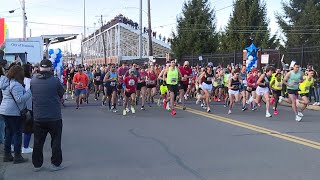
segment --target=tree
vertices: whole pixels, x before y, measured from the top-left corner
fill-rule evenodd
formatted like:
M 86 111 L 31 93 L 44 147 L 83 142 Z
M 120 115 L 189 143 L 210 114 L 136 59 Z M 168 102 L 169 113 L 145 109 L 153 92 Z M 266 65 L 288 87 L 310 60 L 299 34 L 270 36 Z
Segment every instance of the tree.
M 211 9 L 210 4 L 207 0 L 190 0 L 184 3 L 181 16 L 177 18 L 177 33 L 173 33 L 172 46 L 172 50 L 175 54 L 178 59 L 180 59 L 185 55 L 200 55 L 206 53 L 212 53 L 216 51 L 218 44 L 217 35 L 215 31 L 216 27 L 215 20 L 215 14 L 213 9 Z
M 222 38 L 224 42 L 219 42 L 225 46 L 223 49 L 226 51 L 242 50 L 246 47 L 251 44 L 252 41 L 250 37 L 254 39 L 253 41 L 257 47 L 265 48 L 269 48 L 270 44 L 270 35 L 269 31 L 268 26 L 269 21 L 267 17 L 267 13 L 266 4 L 258 0 L 239 0 L 234 2 L 234 7 L 233 12 L 230 18 L 224 33 L 226 37 Z
M 293 60 L 301 60 L 302 65 L 305 65 L 305 63 L 311 64 L 319 66 L 318 58 L 319 56 L 320 32 L 320 0 L 290 0 L 287 2 L 282 2 L 283 14 L 278 13 L 277 16 L 278 23 L 285 37 L 284 41 L 287 51 L 295 51 L 294 53 L 289 53 L 287 57 Z M 304 47 L 306 49 L 306 53 L 300 54 L 295 52 L 302 52 Z M 304 58 L 309 62 L 302 62 Z

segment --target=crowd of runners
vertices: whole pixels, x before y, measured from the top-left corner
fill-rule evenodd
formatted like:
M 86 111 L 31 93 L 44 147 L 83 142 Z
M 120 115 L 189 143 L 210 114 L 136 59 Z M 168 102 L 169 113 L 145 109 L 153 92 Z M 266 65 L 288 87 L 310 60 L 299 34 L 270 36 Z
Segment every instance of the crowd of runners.
M 208 113 L 212 112 L 213 108 L 211 102 L 215 101 L 223 103 L 227 109 L 226 113 L 231 114 L 234 107 L 238 104 L 242 111 L 250 110 L 254 111 L 261 106 L 262 101 L 265 105 L 267 118 L 279 114 L 278 108 L 278 104 L 284 101 L 292 105 L 296 121 L 301 121 L 303 116 L 303 112 L 310 103 L 309 92 L 314 85 L 319 86 L 319 82 L 314 79 L 316 72 L 312 69 L 308 69 L 302 72 L 299 64 L 296 64 L 290 69 L 275 68 L 271 66 L 265 67 L 263 71 L 254 68 L 247 72 L 245 65 L 232 67 L 230 65 L 225 68 L 220 66 L 214 67 L 212 63 L 202 67 L 199 66 L 191 67 L 187 60 L 181 65 L 177 64 L 175 60 L 168 61 L 163 66 L 151 64 L 149 65 L 128 64 L 117 65 L 113 64 L 105 65 L 96 65 L 92 66 L 86 65 L 68 66 L 64 71 L 64 82 L 66 89 L 65 100 L 76 98 L 77 109 L 84 103 L 89 103 L 89 95 L 93 94 L 95 101 L 101 101 L 102 106 L 107 106 L 109 110 L 115 113 L 119 110 L 118 106 L 122 106 L 122 113 L 125 117 L 130 111 L 134 114 L 138 105 L 143 110 L 156 104 L 171 112 L 172 116 L 176 115 L 176 105 L 180 103 L 184 111 L 186 108 L 185 101 L 189 99 L 195 98 L 197 103 Z M 317 101 L 313 105 L 320 105 Z M 157 102 L 155 102 L 155 96 L 157 96 Z

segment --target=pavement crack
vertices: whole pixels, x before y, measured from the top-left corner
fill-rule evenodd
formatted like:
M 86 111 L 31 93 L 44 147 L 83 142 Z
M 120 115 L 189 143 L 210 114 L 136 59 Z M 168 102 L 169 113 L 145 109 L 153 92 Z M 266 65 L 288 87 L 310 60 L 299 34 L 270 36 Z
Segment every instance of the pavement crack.
M 170 148 L 165 143 L 158 139 L 153 137 L 144 136 L 139 134 L 136 131 L 135 133 L 135 129 L 130 129 L 129 132 L 133 135 L 138 138 L 147 139 L 153 141 L 157 143 L 164 149 L 167 154 L 173 158 L 180 167 L 192 174 L 198 179 L 202 180 L 206 180 L 206 178 L 201 175 L 201 174 L 184 163 L 182 159 L 177 155 L 170 151 Z

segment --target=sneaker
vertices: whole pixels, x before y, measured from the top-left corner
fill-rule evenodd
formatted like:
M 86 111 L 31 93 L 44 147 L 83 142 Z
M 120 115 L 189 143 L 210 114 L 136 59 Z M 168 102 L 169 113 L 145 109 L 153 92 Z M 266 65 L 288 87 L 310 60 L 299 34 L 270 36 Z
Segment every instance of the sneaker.
M 96 99 L 95 97 L 95 101 L 98 101 L 97 97 Z
M 210 113 L 211 111 L 211 110 L 208 106 L 207 108 L 207 112 Z
M 118 112 L 117 111 L 117 109 L 115 108 L 111 111 L 114 113 Z
M 13 163 L 16 164 L 24 163 L 28 161 L 28 159 L 27 158 L 23 158 L 20 153 L 19 155 L 15 155 L 14 160 L 13 158 Z
M 228 114 L 231 114 L 233 112 L 230 110 L 229 109 Z
M 188 99 L 188 98 L 186 94 L 184 96 L 185 101 L 186 100 Z
M 44 168 L 40 167 L 34 167 L 33 171 L 36 172 L 38 172 L 42 170 Z
M 257 106 L 253 106 L 252 111 L 255 111 L 257 108 Z
M 320 106 L 320 102 L 317 102 L 317 106 Z
M 65 168 L 66 167 L 61 164 L 58 166 L 54 166 L 56 165 L 51 164 L 50 171 L 53 171 L 51 172 L 56 171 L 57 171 L 61 170 Z
M 159 108 L 161 105 L 160 99 L 159 98 L 157 104 Z
M 242 109 L 242 111 L 246 111 L 247 109 L 247 107 L 243 106 Z
M 303 112 L 298 112 L 298 116 L 303 117 L 305 116 L 301 113 Z
M 259 106 L 257 107 L 261 107 L 261 103 L 256 104 Z
M 274 110 L 274 115 L 278 115 L 279 114 L 277 110 Z
M 268 112 L 266 112 L 266 117 L 268 118 L 273 116 Z
M 176 110 L 174 108 L 171 112 L 171 115 L 174 116 L 176 115 Z
M 131 106 L 131 110 L 132 114 L 135 114 L 135 110 L 133 106 Z
M 296 116 L 295 120 L 298 122 L 300 122 L 302 119 L 303 118 L 297 115 Z
M 217 101 L 220 102 L 221 102 L 221 99 L 219 97 Z
M 4 157 L 3 158 L 3 162 L 11 162 L 15 159 L 14 158 L 11 153 L 7 154 L 5 153 Z
M 142 105 L 141 110 L 145 110 L 145 107 L 143 106 Z
M 186 106 L 183 106 L 183 110 L 186 110 Z
M 125 108 L 123 111 L 123 116 L 126 116 L 127 112 Z
M 278 102 L 281 103 L 282 103 L 282 102 L 284 99 L 284 97 L 280 96 Z
M 126 112 L 130 112 L 129 108 L 126 108 Z
M 166 102 L 166 107 L 164 107 L 168 110 L 171 110 L 169 101 L 167 104 Z
M 31 153 L 33 152 L 33 148 L 27 147 L 29 148 L 22 148 L 22 154 L 26 154 Z
M 102 102 L 102 107 L 104 107 L 106 105 L 105 102 Z
M 318 102 L 316 102 L 312 105 L 317 106 Z

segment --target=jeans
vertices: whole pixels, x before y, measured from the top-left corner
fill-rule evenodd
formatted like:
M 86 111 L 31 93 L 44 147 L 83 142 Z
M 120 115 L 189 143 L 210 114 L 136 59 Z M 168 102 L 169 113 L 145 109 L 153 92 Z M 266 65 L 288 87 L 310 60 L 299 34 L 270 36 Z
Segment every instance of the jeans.
M 13 137 L 14 145 L 14 153 L 17 155 L 21 154 L 22 138 L 23 119 L 19 116 L 3 116 L 5 120 L 5 127 L 6 125 L 5 132 L 5 139 L 4 152 L 8 154 L 12 153 L 11 152 L 11 145 L 12 139 Z
M 0 144 L 4 144 L 5 129 L 5 121 L 2 115 L 0 115 Z
M 320 102 L 320 87 L 316 87 L 314 90 L 315 96 L 315 102 Z
M 62 132 L 62 120 L 57 120 L 59 121 L 54 121 L 42 122 L 34 121 L 33 128 L 34 126 L 34 142 L 32 158 L 32 162 L 34 166 L 34 167 L 38 168 L 42 166 L 43 164 L 43 148 L 48 132 L 51 136 L 51 144 L 52 152 L 51 163 L 56 166 L 60 166 L 62 162 L 61 138 Z

